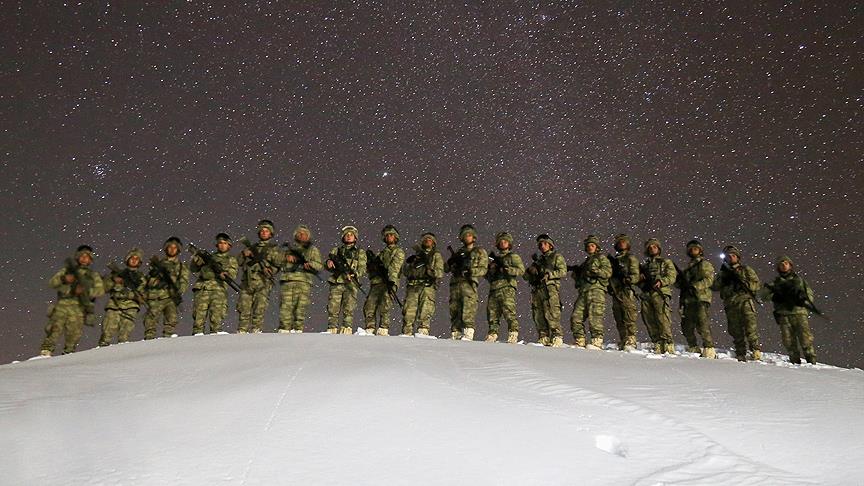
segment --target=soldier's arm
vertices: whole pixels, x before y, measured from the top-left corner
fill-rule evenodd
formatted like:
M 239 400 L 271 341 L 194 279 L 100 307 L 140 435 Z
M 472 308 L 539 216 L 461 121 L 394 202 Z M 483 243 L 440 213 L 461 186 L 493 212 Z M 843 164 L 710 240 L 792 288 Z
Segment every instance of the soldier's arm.
M 561 279 L 567 276 L 567 267 L 565 258 L 560 253 L 556 253 L 553 268 L 549 270 L 549 274 L 550 278 L 555 279 Z
M 593 271 L 597 277 L 604 279 L 609 279 L 612 275 L 612 268 L 611 263 L 608 258 L 604 257 L 599 258 L 595 258 L 595 263 Z
M 511 264 L 506 267 L 506 274 L 513 277 L 517 277 L 521 276 L 525 273 L 525 269 L 524 264 L 520 256 L 515 253 L 511 253 Z
M 433 251 L 431 257 L 431 268 L 427 267 L 427 273 L 431 277 L 438 279 L 443 278 L 445 271 L 445 263 L 443 257 L 439 251 Z
M 630 279 L 630 283 L 634 284 L 638 282 L 640 273 L 639 264 L 639 260 L 634 256 L 628 254 L 627 262 L 625 270 L 626 274 L 625 276 Z
M 808 283 L 802 279 L 801 280 L 802 284 L 804 287 L 808 301 L 811 303 L 813 303 L 815 297 L 814 292 Z
M 478 248 L 472 253 L 471 268 L 471 277 L 481 277 L 485 276 L 488 270 L 488 253 L 483 248 Z
M 697 279 L 689 283 L 697 290 L 711 289 L 714 281 L 714 268 L 712 264 L 706 260 L 702 260 L 698 267 Z
M 323 266 L 320 250 L 314 246 L 310 246 L 307 251 L 306 258 L 307 262 L 313 271 L 318 271 L 322 270 Z
M 190 278 L 190 270 L 186 265 L 181 262 L 180 264 L 180 274 L 176 285 L 179 293 L 182 294 L 186 292 L 189 286 Z
M 66 273 L 66 268 L 60 270 L 52 276 L 49 280 L 49 285 L 51 288 L 58 289 L 64 285 L 63 278 Z
M 356 275 L 358 279 L 366 275 L 367 265 L 368 259 L 365 251 L 358 251 L 357 268 L 355 269 Z
M 749 289 L 754 293 L 759 291 L 761 285 L 757 273 L 752 267 L 746 266 L 743 277 Z
M 669 259 L 664 259 L 663 262 L 661 275 L 659 276 L 662 286 L 667 287 L 674 285 L 674 284 L 677 279 L 677 272 L 675 269 L 673 262 Z
M 92 299 L 102 296 L 105 292 L 105 288 L 102 277 L 98 273 L 94 271 L 90 270 L 92 277 L 93 283 L 90 288 L 88 293 L 88 297 Z
M 402 249 L 397 247 L 393 253 L 392 257 L 388 266 L 388 280 L 392 281 L 398 285 L 400 279 L 401 269 L 404 263 L 405 259 L 405 253 Z
M 223 264 L 223 269 L 230 279 L 235 279 L 238 273 L 239 266 L 238 265 L 238 261 L 237 257 L 229 255 L 226 261 L 224 266 Z

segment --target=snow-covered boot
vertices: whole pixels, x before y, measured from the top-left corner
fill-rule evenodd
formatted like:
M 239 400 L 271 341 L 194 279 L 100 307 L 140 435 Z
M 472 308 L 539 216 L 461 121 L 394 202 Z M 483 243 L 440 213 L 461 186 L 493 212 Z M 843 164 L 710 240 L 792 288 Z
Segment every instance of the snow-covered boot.
M 462 333 L 458 331 L 451 331 L 451 339 L 454 340 L 458 340 L 462 339 Z
M 334 327 L 329 327 L 326 329 L 326 333 L 334 334 L 338 334 L 338 329 Z
M 676 354 L 675 346 L 674 343 L 669 342 L 665 344 L 665 352 L 668 354 Z
M 702 352 L 701 356 L 704 358 L 709 359 L 716 359 L 716 353 L 715 348 L 711 347 L 706 347 Z
M 586 341 L 585 337 L 576 337 L 574 341 L 575 346 L 584 348 L 586 345 Z
M 374 327 L 368 327 L 364 329 L 364 330 L 367 335 L 375 335 L 376 333 L 376 331 Z
M 654 353 L 657 354 L 662 354 L 665 352 L 665 348 L 663 342 L 656 342 L 658 343 L 654 343 Z
M 429 334 L 429 329 L 425 328 L 420 328 L 417 330 L 417 334 L 421 335 L 425 335 L 428 336 Z
M 243 329 L 238 329 L 237 333 L 240 334 L 247 334 L 247 330 Z
M 699 347 L 697 346 L 688 346 L 687 351 L 687 352 L 692 353 L 700 353 L 701 351 Z
M 538 339 L 538 343 L 544 345 L 544 346 L 548 346 L 552 343 L 551 342 L 550 338 L 546 335 L 541 333 Z
M 52 356 L 52 352 L 48 350 L 41 350 L 40 355 L 41 356 L 46 357 L 50 357 Z
M 551 347 L 556 347 L 556 348 L 565 346 L 564 345 L 563 340 L 563 338 L 559 336 L 555 336 L 557 337 L 552 338 L 551 345 Z
M 284 334 L 292 333 L 294 331 L 291 331 L 287 329 L 279 328 L 281 329 L 278 329 L 277 333 Z
M 390 329 L 386 328 L 379 327 L 375 333 L 378 336 L 389 336 L 389 330 Z
M 755 349 L 757 350 L 753 350 L 752 355 L 753 360 L 760 361 L 762 360 L 762 354 L 761 350 Z
M 473 341 L 474 333 L 474 329 L 472 328 L 465 328 L 461 340 L 466 341 Z
M 495 333 L 489 333 L 486 338 L 485 341 L 486 342 L 497 342 L 498 338 L 498 335 Z
M 516 331 L 512 331 L 508 333 L 507 343 L 510 344 L 514 344 L 518 343 L 518 332 Z
M 603 346 L 603 338 L 595 337 L 591 339 L 591 343 L 585 346 L 587 350 L 588 349 L 597 350 L 602 350 Z
M 349 326 L 341 326 L 338 333 L 340 334 L 344 334 L 349 335 L 353 334 L 352 328 Z

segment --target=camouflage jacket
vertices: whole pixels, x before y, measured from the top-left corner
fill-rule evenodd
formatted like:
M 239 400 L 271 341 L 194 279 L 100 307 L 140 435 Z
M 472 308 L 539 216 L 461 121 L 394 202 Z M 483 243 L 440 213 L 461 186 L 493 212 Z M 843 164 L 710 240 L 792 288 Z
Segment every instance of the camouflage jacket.
M 605 294 L 612 272 L 612 266 L 608 258 L 603 254 L 598 251 L 593 254 L 588 256 L 579 267 L 578 273 L 575 277 L 575 285 L 580 293 L 588 291 L 592 289 L 601 289 Z
M 560 288 L 560 280 L 566 276 L 567 272 L 567 266 L 564 257 L 553 249 L 548 252 L 537 256 L 536 252 L 532 257 L 532 264 L 528 267 L 536 269 L 536 274 L 528 270 L 523 274 L 523 278 L 528 281 L 532 288 L 532 292 L 547 288 L 552 288 L 557 292 Z
M 779 274 L 771 283 L 767 283 L 762 290 L 761 295 L 766 299 L 770 299 L 774 305 L 774 313 L 782 315 L 807 315 L 809 311 L 805 306 L 808 302 L 812 304 L 814 297 L 814 293 L 806 281 L 795 273 L 791 271 L 785 274 Z
M 757 273 L 750 267 L 745 265 L 738 264 L 731 266 L 723 265 L 719 273 L 711 286 L 712 290 L 719 291 L 722 299 L 726 305 L 740 303 L 740 302 L 753 299 L 751 292 L 754 294 L 760 290 L 760 282 Z
M 281 276 L 281 282 L 304 282 L 311 285 L 314 277 L 313 273 L 319 272 L 323 269 L 323 265 L 319 249 L 310 242 L 304 245 L 295 241 L 290 244 L 283 253 L 283 260 L 285 262 Z M 288 263 L 285 259 L 290 255 L 299 256 L 312 267 L 312 272 L 308 271 L 300 263 Z
M 710 304 L 712 300 L 711 288 L 714 281 L 714 266 L 706 259 L 700 256 L 691 259 L 687 267 L 682 270 L 678 285 L 681 289 L 680 300 L 683 303 L 705 302 Z
M 639 261 L 637 257 L 628 252 L 623 252 L 611 257 L 617 262 L 613 268 L 613 272 L 609 280 L 609 285 L 612 295 L 622 295 L 623 292 L 633 292 L 632 286 L 637 284 L 639 280 Z
M 508 287 L 517 288 L 517 278 L 524 274 L 525 268 L 522 260 L 519 255 L 508 250 L 491 254 L 495 256 L 502 262 L 503 266 L 496 268 L 494 272 L 488 271 L 485 276 L 490 284 L 490 292 L 499 289 Z M 494 262 L 491 255 L 489 261 L 490 269 Z
M 65 275 L 70 272 L 71 268 L 64 267 L 52 276 L 49 280 L 49 286 L 57 291 L 58 304 L 69 305 L 78 305 L 86 312 L 92 312 L 93 308 L 92 300 L 105 294 L 105 292 L 102 278 L 98 273 L 88 267 L 82 266 L 77 266 L 73 269 L 76 280 L 70 284 L 64 281 Z M 75 288 L 79 285 L 83 286 L 84 292 L 79 295 L 75 295 Z
M 178 257 L 170 258 L 164 256 L 158 259 L 167 269 L 170 276 L 171 282 L 165 282 L 160 278 L 151 264 L 151 270 L 146 280 L 145 291 L 145 298 L 148 300 L 158 300 L 171 298 L 171 283 L 175 287 L 180 297 L 188 290 L 190 278 L 190 272 L 188 267 L 182 263 Z
M 366 275 L 367 261 L 366 253 L 355 246 L 354 244 L 348 245 L 343 245 L 332 248 L 327 257 L 335 263 L 338 256 L 344 259 L 351 271 L 355 273 L 358 280 L 355 284 L 360 285 L 359 279 Z M 327 281 L 331 284 L 345 284 L 349 282 L 348 276 L 343 272 L 339 272 L 334 268 L 331 275 Z
M 387 246 L 379 252 L 377 256 L 383 264 L 388 275 L 384 276 L 370 273 L 370 282 L 372 285 L 385 283 L 385 276 L 388 281 L 393 282 L 398 285 L 400 280 L 402 267 L 405 260 L 405 251 L 396 244 Z
M 106 310 L 136 310 L 140 308 L 139 295 L 143 298 L 146 284 L 146 279 L 142 272 L 133 268 L 128 267 L 122 270 L 126 275 L 126 281 L 118 283 L 113 280 L 121 274 L 112 271 L 103 278 L 104 286 L 107 290 L 109 299 L 106 305 Z
M 197 278 L 193 288 L 195 290 L 212 290 L 227 289 L 228 284 L 217 275 L 209 265 L 199 266 L 194 259 L 190 262 L 190 273 L 197 273 Z M 238 271 L 238 259 L 227 252 L 222 253 L 218 252 L 211 253 L 214 261 L 221 265 L 223 271 L 232 279 L 236 278 Z
M 250 249 L 253 254 L 250 258 L 240 253 L 238 264 L 242 272 L 242 279 L 241 284 L 244 289 L 258 289 L 270 286 L 284 261 L 284 257 L 272 239 L 259 241 Z
M 642 285 L 643 292 L 648 293 L 656 291 L 653 287 L 656 281 L 660 280 L 661 284 L 659 291 L 664 297 L 672 297 L 672 287 L 675 283 L 677 278 L 677 273 L 673 262 L 669 259 L 659 255 L 655 257 L 646 257 L 640 264 L 640 278 Z
M 407 285 L 410 286 L 437 286 L 438 280 L 444 276 L 444 261 L 442 255 L 434 248 L 425 251 L 421 246 L 415 244 L 414 248 L 415 254 L 406 259 L 403 267 Z
M 444 264 L 444 270 L 453 274 L 450 281 L 450 285 L 455 285 L 467 281 L 472 283 L 476 286 L 479 285 L 479 280 L 486 274 L 488 267 L 488 256 L 485 250 L 476 246 L 469 248 L 462 246 L 455 253 L 455 257 L 454 262 L 464 262 L 466 263 L 452 264 L 450 259 Z

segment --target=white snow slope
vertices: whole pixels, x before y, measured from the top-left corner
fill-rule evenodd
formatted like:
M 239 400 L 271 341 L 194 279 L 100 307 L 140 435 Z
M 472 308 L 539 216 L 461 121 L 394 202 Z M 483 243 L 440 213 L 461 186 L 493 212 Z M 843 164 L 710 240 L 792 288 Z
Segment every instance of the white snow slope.
M 710 361 L 689 356 L 657 357 L 649 354 L 392 337 L 263 334 L 192 337 L 133 343 L 57 357 L 0 366 L 0 484 L 240 484 L 700 484 L 725 485 L 864 484 L 864 372 L 823 366 L 792 367 L 773 356 L 774 363 L 741 363 L 728 359 Z

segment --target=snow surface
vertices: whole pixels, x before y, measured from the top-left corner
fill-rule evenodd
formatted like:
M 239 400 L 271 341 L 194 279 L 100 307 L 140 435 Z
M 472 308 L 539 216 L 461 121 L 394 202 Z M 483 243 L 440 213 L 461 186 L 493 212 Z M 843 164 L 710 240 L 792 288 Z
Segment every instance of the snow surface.
M 730 359 L 708 361 L 688 354 L 661 358 L 648 354 L 397 337 L 366 337 L 313 334 L 252 334 L 187 337 L 134 343 L 0 366 L 0 484 L 239 484 L 697 484 L 728 485 L 863 484 L 864 372 L 820 365 L 791 366 L 775 355 L 766 363 L 739 363 Z

